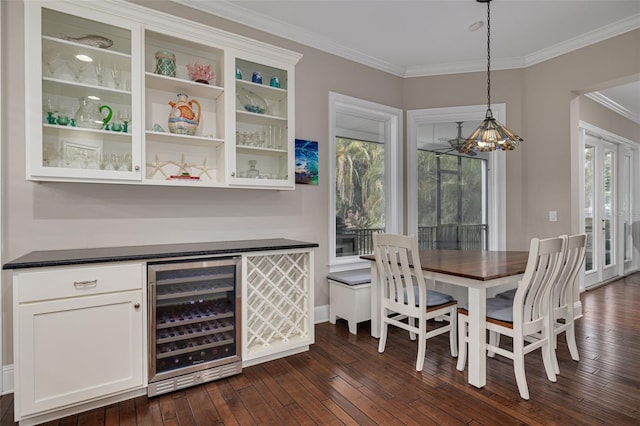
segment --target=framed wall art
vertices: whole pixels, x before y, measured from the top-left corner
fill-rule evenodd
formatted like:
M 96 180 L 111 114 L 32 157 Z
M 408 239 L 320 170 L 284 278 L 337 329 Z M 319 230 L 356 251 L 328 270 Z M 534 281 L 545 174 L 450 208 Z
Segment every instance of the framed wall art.
M 318 185 L 318 181 L 319 177 L 318 172 L 318 142 L 314 141 L 299 139 L 295 139 L 295 182 L 298 184 L 305 184 Z

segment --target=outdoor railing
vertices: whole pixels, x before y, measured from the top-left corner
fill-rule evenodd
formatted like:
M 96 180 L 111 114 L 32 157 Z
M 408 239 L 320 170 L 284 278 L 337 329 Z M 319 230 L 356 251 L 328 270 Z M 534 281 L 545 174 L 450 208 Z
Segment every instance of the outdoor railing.
M 485 223 L 476 225 L 446 225 L 422 227 L 418 227 L 418 238 L 420 250 L 435 249 L 468 250 L 488 250 L 488 237 L 487 239 L 488 227 Z M 347 246 L 343 253 L 347 255 L 361 255 L 372 254 L 374 250 L 373 241 L 373 235 L 385 232 L 383 228 L 353 228 L 346 229 L 337 234 L 337 240 L 343 243 L 336 245 Z
M 421 250 L 434 249 L 473 250 L 488 250 L 488 225 L 484 224 L 478 224 L 476 225 L 447 225 L 420 227 L 418 229 L 418 236 L 419 246 Z

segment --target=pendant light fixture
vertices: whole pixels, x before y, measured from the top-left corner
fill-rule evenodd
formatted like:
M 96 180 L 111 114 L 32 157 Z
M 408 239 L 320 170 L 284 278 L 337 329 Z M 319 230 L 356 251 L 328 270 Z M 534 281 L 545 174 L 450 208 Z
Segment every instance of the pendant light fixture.
M 485 152 L 497 150 L 513 150 L 519 143 L 524 141 L 521 137 L 512 132 L 494 118 L 491 107 L 490 50 L 490 4 L 491 0 L 476 0 L 478 3 L 487 3 L 487 109 L 484 120 L 480 124 L 470 135 L 466 140 L 460 151 L 466 153 L 472 151 Z

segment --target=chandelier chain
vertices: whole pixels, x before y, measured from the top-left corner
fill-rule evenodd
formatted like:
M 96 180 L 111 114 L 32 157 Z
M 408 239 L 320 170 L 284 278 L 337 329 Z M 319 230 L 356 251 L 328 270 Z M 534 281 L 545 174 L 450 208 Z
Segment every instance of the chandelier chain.
M 491 80 L 490 75 L 490 58 L 491 60 L 490 51 L 490 0 L 487 4 L 487 107 L 490 111 L 491 104 L 490 93 Z

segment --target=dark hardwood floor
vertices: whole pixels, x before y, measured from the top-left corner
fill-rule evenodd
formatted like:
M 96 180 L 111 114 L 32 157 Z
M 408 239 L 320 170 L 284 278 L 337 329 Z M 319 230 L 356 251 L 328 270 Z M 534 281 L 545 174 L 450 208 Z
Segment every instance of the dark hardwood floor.
M 564 339 L 559 340 L 558 353 L 561 373 L 556 384 L 546 379 L 539 351 L 526 356 L 526 370 L 531 398 L 526 402 L 519 397 L 510 360 L 498 356 L 488 360 L 487 386 L 479 390 L 466 383 L 466 374 L 455 370 L 455 360 L 449 356 L 447 336 L 440 336 L 428 342 L 424 372 L 414 371 L 416 348 L 405 333 L 392 327 L 385 354 L 377 354 L 377 340 L 370 337 L 368 323 L 360 323 L 358 336 L 349 335 L 346 322 L 339 321 L 335 326 L 325 322 L 316 326 L 316 343 L 309 352 L 247 368 L 240 375 L 152 399 L 141 397 L 49 423 L 53 425 L 235 425 L 362 424 L 453 425 L 460 424 L 483 425 L 640 425 L 640 273 L 582 294 L 584 317 L 576 323 L 581 362 L 572 362 Z M 1 425 L 13 425 L 13 396 L 0 397 Z

